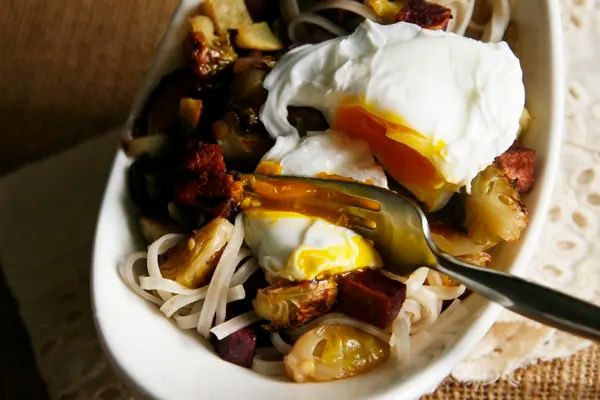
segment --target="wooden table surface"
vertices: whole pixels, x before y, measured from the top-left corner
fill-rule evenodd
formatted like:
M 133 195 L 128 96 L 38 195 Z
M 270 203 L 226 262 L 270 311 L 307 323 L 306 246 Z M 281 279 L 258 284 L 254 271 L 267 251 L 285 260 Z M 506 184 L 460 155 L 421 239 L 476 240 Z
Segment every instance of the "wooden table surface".
M 25 163 L 45 156 L 97 134 L 124 121 L 134 94 L 159 39 L 178 0 L 1 0 L 0 16 L 0 175 Z M 595 347 L 565 360 L 541 363 L 521 370 L 491 386 L 462 384 L 448 379 L 429 399 L 487 399 L 495 398 L 518 399 L 540 398 L 551 399 L 563 398 L 600 399 L 600 350 Z M 3 318 L 0 348 L 3 359 L 0 369 L 0 398 L 43 398 L 43 385 L 36 370 L 23 326 L 18 317 L 16 306 L 1 279 L 0 290 L 0 303 Z

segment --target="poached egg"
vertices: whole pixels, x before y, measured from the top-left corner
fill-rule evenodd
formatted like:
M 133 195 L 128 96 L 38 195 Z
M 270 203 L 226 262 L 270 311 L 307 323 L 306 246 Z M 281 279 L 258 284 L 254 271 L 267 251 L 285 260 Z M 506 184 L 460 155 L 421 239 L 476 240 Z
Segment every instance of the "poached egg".
M 265 79 L 264 86 L 269 93 L 259 117 L 273 138 L 286 137 L 288 141 L 299 140 L 299 133 L 287 120 L 287 106 L 312 107 L 322 112 L 333 128 L 368 143 L 371 151 L 389 174 L 412 191 L 422 200 L 428 202 L 435 191 L 454 191 L 468 183 L 511 145 L 516 138 L 525 97 L 522 73 L 519 62 L 506 43 L 485 43 L 442 31 L 425 30 L 415 25 L 401 22 L 390 25 L 382 25 L 366 20 L 350 35 L 318 44 L 301 46 L 284 55 Z

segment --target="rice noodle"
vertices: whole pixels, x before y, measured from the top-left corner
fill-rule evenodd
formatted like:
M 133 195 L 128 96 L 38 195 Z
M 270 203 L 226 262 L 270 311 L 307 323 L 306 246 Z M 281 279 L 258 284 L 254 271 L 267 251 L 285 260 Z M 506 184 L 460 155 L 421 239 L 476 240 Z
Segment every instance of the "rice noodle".
M 279 332 L 275 331 L 270 333 L 270 339 L 275 349 L 277 349 L 280 353 L 284 355 L 288 353 L 292 346 L 286 342 L 282 339 Z
M 378 15 L 373 12 L 369 7 L 362 3 L 352 0 L 321 0 L 305 10 L 308 12 L 314 12 L 331 9 L 336 9 L 351 12 L 364 18 L 380 23 L 382 22 Z
M 144 299 L 159 305 L 163 304 L 163 300 L 157 296 L 153 295 L 142 289 L 136 280 L 134 274 L 134 269 L 135 265 L 139 260 L 148 258 L 146 252 L 135 252 L 127 257 L 125 261 L 119 266 L 119 270 L 121 277 L 130 288 L 137 294 Z
M 502 40 L 510 21 L 511 14 L 509 0 L 491 0 L 492 6 L 492 12 L 491 17 L 486 26 L 481 38 L 482 41 L 489 42 L 498 42 Z
M 149 246 L 148 245 L 147 266 L 149 277 L 162 278 L 160 270 L 158 256 L 163 253 L 183 239 L 185 237 L 180 234 L 171 233 L 163 236 L 158 239 Z M 165 301 L 172 296 L 164 290 L 158 290 L 157 293 Z
M 378 328 L 365 322 L 361 321 L 355 319 L 340 313 L 328 313 L 298 328 L 286 331 L 292 338 L 297 338 L 306 332 L 318 326 L 337 324 L 352 326 L 379 338 L 387 343 L 390 339 L 390 335 Z
M 326 18 L 319 15 L 314 14 L 310 13 L 302 13 L 292 20 L 288 26 L 288 35 L 292 42 L 296 42 L 299 40 L 296 36 L 296 29 L 298 28 L 299 24 L 306 23 L 315 25 L 337 36 L 342 36 L 348 34 L 345 30 L 332 22 Z
M 204 304 L 200 313 L 197 329 L 204 337 L 208 337 L 211 326 L 216 313 L 219 311 L 216 320 L 216 324 L 220 324 L 224 321 L 225 307 L 223 303 L 226 299 L 226 293 L 236 266 L 235 261 L 242 245 L 244 236 L 243 217 L 241 213 L 236 216 L 233 233 L 218 262 L 211 280 L 208 289 Z
M 196 302 L 202 299 L 206 296 L 207 287 L 203 287 L 203 292 L 191 295 L 181 294 L 172 297 L 168 300 L 160 307 L 160 311 L 169 319 L 174 313 L 178 311 L 182 308 L 188 305 Z
M 210 332 L 215 335 L 217 339 L 221 340 L 230 335 L 260 320 L 260 318 L 252 311 L 250 311 L 232 318 L 221 324 L 217 325 L 210 329 Z
M 245 283 L 247 279 L 259 269 L 258 263 L 255 258 L 251 258 L 239 267 L 232 277 L 230 284 L 232 286 L 239 285 Z
M 160 277 L 144 276 L 139 278 L 140 282 L 140 286 L 145 290 L 154 290 L 166 292 L 170 292 L 172 294 L 177 294 L 194 295 L 198 294 L 202 292 L 204 288 L 194 289 L 190 289 L 183 286 L 177 282 L 170 279 Z
M 253 359 L 252 369 L 257 372 L 262 374 L 269 375 L 278 375 L 282 374 L 285 370 L 284 364 L 281 360 L 281 354 L 274 348 L 258 348 Z

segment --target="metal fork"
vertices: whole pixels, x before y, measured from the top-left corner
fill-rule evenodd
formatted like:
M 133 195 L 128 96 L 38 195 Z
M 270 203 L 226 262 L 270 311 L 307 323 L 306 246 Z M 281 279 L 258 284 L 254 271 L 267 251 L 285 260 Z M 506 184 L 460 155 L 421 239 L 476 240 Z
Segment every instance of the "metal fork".
M 286 176 L 276 176 L 256 174 L 238 174 L 248 193 L 252 193 L 257 182 L 276 185 L 278 190 L 271 194 L 280 198 L 283 208 L 292 211 L 297 207 L 299 211 L 307 204 L 319 204 L 343 219 L 350 228 L 373 241 L 381 255 L 388 270 L 401 275 L 408 275 L 420 266 L 428 266 L 462 283 L 474 292 L 517 313 L 547 325 L 596 341 L 600 341 L 600 307 L 585 302 L 551 289 L 500 271 L 482 268 L 464 262 L 442 251 L 432 238 L 428 220 L 418 203 L 409 193 L 402 193 L 355 182 Z M 285 186 L 301 186 L 303 195 L 294 197 L 294 192 L 286 194 Z

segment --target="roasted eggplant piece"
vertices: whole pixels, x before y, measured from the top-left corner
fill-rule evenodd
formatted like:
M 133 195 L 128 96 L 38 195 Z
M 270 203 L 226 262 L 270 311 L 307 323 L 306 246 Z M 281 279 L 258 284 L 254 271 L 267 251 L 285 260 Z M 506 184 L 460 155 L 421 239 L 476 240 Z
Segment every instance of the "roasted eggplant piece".
M 246 368 L 251 368 L 254 355 L 256 349 L 257 337 L 253 327 L 252 326 L 248 326 L 220 340 L 211 334 L 210 341 L 217 354 L 224 360 Z
M 328 312 L 335 302 L 337 293 L 337 286 L 334 280 L 311 281 L 267 287 L 258 290 L 254 302 L 255 313 L 260 317 L 270 321 L 270 329 L 291 328 L 296 328 L 315 318 Z
M 361 374 L 370 370 L 383 363 L 389 356 L 390 351 L 389 344 L 370 334 L 356 328 L 344 325 L 333 324 L 317 327 L 303 334 L 295 343 L 291 350 L 284 358 L 284 363 L 287 374 L 296 382 L 323 381 L 345 378 Z
M 135 122 L 132 131 L 133 138 L 144 136 L 157 135 L 173 135 L 178 132 L 180 123 L 179 114 L 180 102 L 182 98 L 197 98 L 199 94 L 196 78 L 191 69 L 184 68 L 175 71 L 163 77 L 149 97 L 143 110 Z
M 350 273 L 341 277 L 339 285 L 338 306 L 340 311 L 347 315 L 384 329 L 395 319 L 405 299 L 406 291 L 406 286 L 402 283 L 388 278 L 376 270 L 366 269 L 366 270 Z
M 213 125 L 212 130 L 213 136 L 217 142 L 221 147 L 224 158 L 238 169 L 249 170 L 254 170 L 259 161 L 269 148 L 273 145 L 273 141 L 270 137 L 263 133 L 248 133 L 264 129 L 257 116 L 252 109 L 245 109 L 246 113 L 242 114 L 231 111 L 225 115 L 223 119 L 216 121 Z M 246 126 L 247 130 L 243 130 L 242 126 Z
M 474 179 L 471 186 L 471 193 L 466 196 L 465 203 L 465 225 L 468 232 L 468 236 L 476 242 L 490 246 L 502 240 L 510 242 L 518 240 L 527 223 L 527 210 L 520 200 L 519 194 L 507 177 L 496 166 L 489 166 Z
M 193 231 L 191 236 L 166 252 L 160 264 L 160 269 L 163 277 L 173 280 L 188 288 L 197 288 L 208 284 L 224 247 L 230 239 L 233 232 L 233 226 L 228 220 L 221 218 L 216 218 L 200 229 Z
M 200 121 L 202 116 L 203 104 L 202 100 L 185 97 L 180 100 L 179 113 L 179 117 L 182 130 L 184 134 L 190 135 L 198 129 Z
M 436 3 L 423 0 L 409 0 L 400 10 L 395 17 L 395 22 L 407 22 L 415 24 L 425 29 L 440 30 L 445 30 L 451 17 L 452 17 L 450 9 Z
M 178 233 L 182 232 L 182 228 L 171 220 L 163 218 L 155 218 L 147 216 L 141 216 L 138 222 L 139 222 L 140 229 L 145 240 L 149 244 L 168 233 Z
M 535 181 L 535 174 L 537 158 L 535 150 L 516 144 L 495 159 L 495 164 L 512 182 L 519 193 L 525 193 L 531 190 Z
M 144 214 L 155 216 L 167 215 L 167 205 L 172 196 L 172 181 L 174 170 L 171 166 L 171 159 L 142 157 L 134 162 L 129 168 L 128 173 L 128 185 L 130 194 L 132 199 L 140 208 Z

